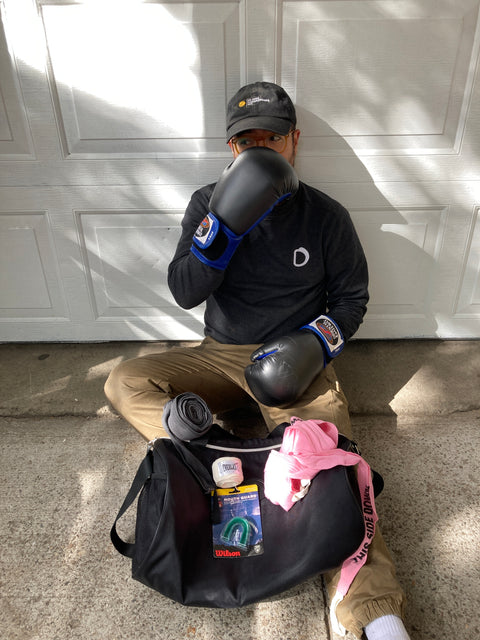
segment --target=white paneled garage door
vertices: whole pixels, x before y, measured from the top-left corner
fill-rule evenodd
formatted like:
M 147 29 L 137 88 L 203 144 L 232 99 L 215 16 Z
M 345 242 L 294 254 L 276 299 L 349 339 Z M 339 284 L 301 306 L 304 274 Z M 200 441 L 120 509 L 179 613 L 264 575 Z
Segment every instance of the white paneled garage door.
M 192 191 L 216 179 L 231 157 L 224 139 L 225 102 L 244 83 L 261 79 L 282 83 L 297 104 L 301 136 L 297 168 L 300 178 L 340 200 L 350 210 L 367 254 L 371 275 L 371 303 L 358 338 L 443 337 L 480 337 L 480 191 L 479 0 L 325 0 L 311 1 L 249 0 L 218 2 L 165 2 L 130 0 L 3 0 L 0 40 L 0 341 L 196 339 L 202 335 L 202 308 L 186 312 L 176 307 L 166 285 L 166 270 L 178 238 L 180 220 Z

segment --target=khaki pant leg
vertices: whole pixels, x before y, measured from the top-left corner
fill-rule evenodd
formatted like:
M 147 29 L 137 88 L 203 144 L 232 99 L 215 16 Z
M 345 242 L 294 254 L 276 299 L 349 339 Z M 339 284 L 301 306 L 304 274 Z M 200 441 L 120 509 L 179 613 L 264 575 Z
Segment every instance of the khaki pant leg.
M 245 363 L 253 349 L 221 344 L 207 337 L 201 344 L 195 347 L 185 347 L 173 348 L 162 353 L 150 355 L 125 361 L 113 369 L 105 384 L 105 393 L 114 408 L 148 440 L 166 436 L 161 420 L 163 407 L 172 398 L 184 392 L 193 392 L 203 398 L 213 413 L 241 406 L 248 399 L 242 388 L 242 382 L 246 386 L 243 375 Z M 246 356 L 242 352 L 249 352 Z
M 385 615 L 396 615 L 403 619 L 406 600 L 405 595 L 396 578 L 394 565 L 381 533 L 377 525 L 375 535 L 370 546 L 366 563 L 360 570 L 354 580 L 347 594 L 337 607 L 336 613 L 339 623 L 358 638 L 362 638 L 362 632 L 366 625 L 378 618 Z M 322 576 L 330 603 L 335 595 L 340 575 L 340 567 Z

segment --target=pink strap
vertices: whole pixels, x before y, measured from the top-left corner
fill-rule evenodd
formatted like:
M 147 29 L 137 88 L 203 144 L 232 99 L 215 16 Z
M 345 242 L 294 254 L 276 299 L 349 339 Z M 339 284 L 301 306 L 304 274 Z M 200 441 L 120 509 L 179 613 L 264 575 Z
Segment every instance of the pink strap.
M 265 496 L 274 503 L 288 511 L 295 502 L 295 494 L 299 491 L 301 480 L 311 480 L 319 471 L 332 468 L 339 465 L 346 466 L 358 465 L 357 476 L 365 524 L 365 536 L 360 546 L 342 565 L 340 578 L 337 588 L 337 594 L 340 600 L 345 596 L 360 568 L 365 564 L 369 547 L 375 532 L 375 524 L 378 519 L 375 506 L 370 466 L 360 455 L 338 448 L 338 431 L 335 425 L 329 422 L 310 420 L 305 421 L 292 416 L 290 426 L 285 429 L 282 445 L 279 451 L 272 451 L 269 455 L 265 468 Z

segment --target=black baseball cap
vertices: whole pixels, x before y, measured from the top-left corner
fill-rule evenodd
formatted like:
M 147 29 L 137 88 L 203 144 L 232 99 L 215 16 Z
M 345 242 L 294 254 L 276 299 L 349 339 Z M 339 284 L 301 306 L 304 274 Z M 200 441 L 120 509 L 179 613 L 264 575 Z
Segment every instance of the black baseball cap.
M 240 132 L 252 129 L 262 129 L 285 135 L 292 129 L 296 127 L 296 114 L 294 106 L 290 98 L 283 88 L 273 83 L 267 82 L 256 82 L 242 87 L 230 100 L 227 107 L 226 128 L 227 141 Z

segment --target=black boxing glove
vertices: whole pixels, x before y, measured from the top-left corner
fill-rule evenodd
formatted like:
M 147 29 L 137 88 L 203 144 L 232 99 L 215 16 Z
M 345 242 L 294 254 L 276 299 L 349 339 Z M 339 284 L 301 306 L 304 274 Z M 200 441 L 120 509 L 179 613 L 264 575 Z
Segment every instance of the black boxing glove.
M 280 201 L 296 192 L 298 188 L 298 178 L 292 166 L 282 155 L 268 148 L 262 147 L 255 147 L 240 154 L 224 171 L 216 185 L 209 203 L 210 211 L 198 227 L 194 235 L 191 250 L 198 259 L 208 265 L 221 270 L 225 269 L 243 237 L 263 219 Z
M 342 351 L 345 341 L 337 324 L 330 317 L 322 315 L 301 329 L 266 343 L 251 354 L 250 358 L 253 363 L 245 368 L 245 378 L 256 399 L 261 403 L 268 406 L 279 406 L 291 404 L 302 395 L 330 360 Z

